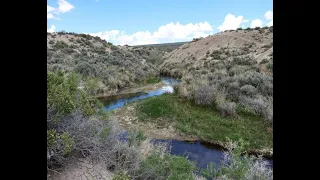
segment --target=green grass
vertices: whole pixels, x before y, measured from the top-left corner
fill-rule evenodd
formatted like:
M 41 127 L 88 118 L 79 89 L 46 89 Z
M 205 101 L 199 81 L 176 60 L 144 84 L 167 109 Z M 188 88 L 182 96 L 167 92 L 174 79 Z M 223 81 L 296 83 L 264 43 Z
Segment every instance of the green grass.
M 256 149 L 271 148 L 273 140 L 273 133 L 267 130 L 271 125 L 267 124 L 261 117 L 247 113 L 242 111 L 238 112 L 240 117 L 236 119 L 228 118 L 220 116 L 219 112 L 212 106 L 200 106 L 196 105 L 192 102 L 180 99 L 180 98 L 173 94 L 166 94 L 154 97 L 139 101 L 137 105 L 137 109 L 140 121 L 154 121 L 159 124 L 162 122 L 156 122 L 159 117 L 166 117 L 170 123 L 174 122 L 177 130 L 188 135 L 194 135 L 206 141 L 213 142 L 227 142 L 227 137 L 234 141 L 238 140 L 241 138 L 250 144 L 245 148 L 250 149 Z
M 160 80 L 160 77 L 155 77 L 151 76 L 147 78 L 146 81 L 147 84 L 152 84 L 160 82 L 161 78 Z
M 162 156 L 158 153 L 154 153 L 149 156 L 143 161 L 142 162 L 140 168 L 141 172 L 153 172 L 152 177 L 160 179 L 179 180 L 183 179 L 188 180 L 193 180 L 194 178 L 193 173 L 195 173 L 197 169 L 194 162 L 190 161 L 185 157 L 168 154 L 167 153 Z M 149 178 L 152 179 L 154 178 Z

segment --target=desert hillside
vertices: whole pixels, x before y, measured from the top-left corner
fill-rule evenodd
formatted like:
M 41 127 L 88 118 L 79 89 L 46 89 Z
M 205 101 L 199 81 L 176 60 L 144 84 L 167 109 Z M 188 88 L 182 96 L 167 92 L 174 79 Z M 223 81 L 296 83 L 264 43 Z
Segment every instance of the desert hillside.
M 180 96 L 193 100 L 198 104 L 210 104 L 215 103 L 218 109 L 225 115 L 236 116 L 236 109 L 243 106 L 245 109 L 260 115 L 263 115 L 265 119 L 272 121 L 273 117 L 272 107 L 273 95 L 273 26 L 270 27 L 247 29 L 243 30 L 241 29 L 223 32 L 203 38 L 195 39 L 191 42 L 183 45 L 168 54 L 164 56 L 164 62 L 160 65 L 161 69 L 161 74 L 181 78 L 182 82 L 179 88 L 179 92 Z
M 152 47 L 140 47 L 120 46 L 116 46 L 99 38 L 84 34 L 78 34 L 72 33 L 60 32 L 58 33 L 47 33 L 47 67 L 48 71 L 55 71 L 59 70 L 65 72 L 74 72 L 80 74 L 85 78 L 96 78 L 100 85 L 100 88 L 108 91 L 115 90 L 120 88 L 134 86 L 143 83 L 149 79 L 159 76 L 159 71 L 156 67 L 157 64 L 161 63 L 161 59 L 165 52 L 156 49 Z
M 273 27 L 269 28 L 265 27 L 266 28 L 247 29 L 234 31 L 234 30 L 219 33 L 203 38 L 195 39 L 191 42 L 183 45 L 169 53 L 164 57 L 165 61 L 162 65 L 164 71 L 174 76 L 175 74 L 181 75 L 189 68 L 193 66 L 198 67 L 205 66 L 205 64 L 216 63 L 224 60 L 231 61 L 235 58 L 249 57 L 262 64 L 265 64 L 273 59 Z M 263 70 L 267 71 L 261 64 Z

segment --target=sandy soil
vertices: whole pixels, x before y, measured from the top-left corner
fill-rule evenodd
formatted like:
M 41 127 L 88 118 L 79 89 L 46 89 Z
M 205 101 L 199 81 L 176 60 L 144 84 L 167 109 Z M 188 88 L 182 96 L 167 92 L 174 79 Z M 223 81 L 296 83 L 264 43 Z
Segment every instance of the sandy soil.
M 102 166 L 98 164 L 94 164 L 94 163 L 87 159 L 80 158 L 74 162 L 69 164 L 64 170 L 60 172 L 48 173 L 48 175 L 47 180 L 111 180 L 113 174 Z

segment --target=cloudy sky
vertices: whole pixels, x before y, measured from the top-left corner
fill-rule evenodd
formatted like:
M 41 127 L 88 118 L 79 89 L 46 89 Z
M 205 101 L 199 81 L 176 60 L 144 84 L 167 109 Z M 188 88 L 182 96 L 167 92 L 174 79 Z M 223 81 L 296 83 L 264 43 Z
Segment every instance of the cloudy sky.
M 68 32 L 85 33 L 100 37 L 117 45 L 122 45 L 126 44 L 131 45 L 163 43 L 189 41 L 196 37 L 204 37 L 221 31 L 239 28 L 271 26 L 273 25 L 273 0 L 167 0 L 103 0 L 47 0 L 47 32 L 55 32 L 63 30 Z

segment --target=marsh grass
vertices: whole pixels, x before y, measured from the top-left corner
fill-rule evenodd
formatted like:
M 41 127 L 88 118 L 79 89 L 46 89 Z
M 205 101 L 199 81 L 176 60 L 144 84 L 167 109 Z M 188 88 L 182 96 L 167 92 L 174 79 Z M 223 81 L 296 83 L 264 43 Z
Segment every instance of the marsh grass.
M 184 100 L 180 98 L 175 94 L 165 94 L 160 96 L 138 101 L 137 108 L 140 121 L 153 121 L 156 123 L 161 123 L 162 116 L 169 120 L 169 122 L 175 124 L 175 127 L 178 131 L 187 135 L 194 135 L 206 141 L 213 142 L 227 142 L 227 137 L 232 140 L 236 140 L 240 138 L 249 143 L 245 149 L 255 149 L 272 148 L 273 136 L 272 132 L 267 130 L 273 126 L 267 123 L 260 117 L 244 110 L 239 108 L 237 110 L 238 114 L 238 118 L 222 117 L 216 107 L 204 105 L 201 106 L 197 105 L 192 101 Z

